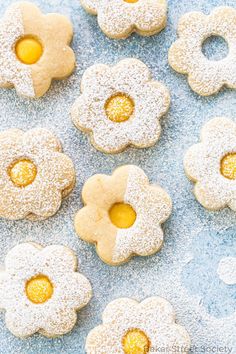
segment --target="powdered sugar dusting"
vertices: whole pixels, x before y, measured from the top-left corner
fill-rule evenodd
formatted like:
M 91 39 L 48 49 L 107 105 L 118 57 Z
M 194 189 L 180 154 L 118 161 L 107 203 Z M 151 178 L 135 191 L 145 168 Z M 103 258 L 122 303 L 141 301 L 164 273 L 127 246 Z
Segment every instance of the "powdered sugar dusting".
M 225 257 L 220 260 L 218 267 L 217 272 L 221 280 L 230 285 L 236 284 L 236 258 L 234 257 Z
M 0 22 L 0 86 L 5 87 L 9 86 L 14 85 L 18 93 L 24 96 L 30 97 L 34 97 L 34 92 L 32 76 L 31 69 L 27 66 L 21 63 L 16 57 L 14 50 L 15 44 L 20 37 L 24 35 L 24 26 L 21 11 L 20 4 L 14 4 L 8 8 L 4 17 Z
M 133 226 L 128 229 L 119 229 L 117 233 L 113 259 L 114 262 L 122 262 L 127 259 L 133 254 L 145 256 L 155 253 L 161 248 L 163 240 L 163 232 L 160 225 L 162 223 L 168 218 L 171 212 L 171 200 L 167 193 L 159 187 L 151 187 L 147 177 L 141 169 L 135 166 L 130 166 L 129 171 L 127 186 L 124 198 L 124 202 L 131 205 L 136 212 L 137 217 Z

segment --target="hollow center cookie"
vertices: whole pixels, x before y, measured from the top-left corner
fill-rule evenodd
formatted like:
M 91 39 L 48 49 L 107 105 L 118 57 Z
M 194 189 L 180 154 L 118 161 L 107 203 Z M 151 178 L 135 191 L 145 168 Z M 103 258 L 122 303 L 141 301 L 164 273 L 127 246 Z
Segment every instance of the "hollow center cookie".
M 127 228 L 131 227 L 134 223 L 136 219 L 136 213 L 134 209 L 128 204 L 122 203 L 116 203 L 110 208 L 109 213 L 109 215 L 112 222 L 116 227 L 121 228 Z
M 43 49 L 42 45 L 39 40 L 33 37 L 27 36 L 20 38 L 17 42 L 15 48 L 15 52 L 18 59 L 23 63 L 29 65 L 35 64 L 39 60 L 43 53 Z
M 132 115 L 134 111 L 135 105 L 133 99 L 127 95 L 123 93 L 117 93 L 109 98 L 106 102 L 105 107 L 106 114 L 109 119 L 114 122 L 120 123 L 121 122 L 127 121 Z
M 125 354 L 145 354 L 149 352 L 150 348 L 150 343 L 149 339 L 146 334 L 142 331 L 138 329 L 130 329 L 124 336 L 122 340 L 123 349 Z
M 206 39 L 205 39 L 202 45 L 202 52 L 207 59 L 213 61 L 219 61 L 223 59 L 227 56 L 229 52 L 229 48 L 227 43 L 225 39 L 223 37 L 215 35 L 211 35 Z
M 17 186 L 20 187 L 25 187 L 33 182 L 36 177 L 37 173 L 37 169 L 34 163 L 31 161 L 27 159 L 23 159 L 18 161 L 17 161 L 10 166 L 8 172 L 12 182 Z
M 230 153 L 223 157 L 223 158 L 221 161 L 221 174 L 226 178 L 231 180 L 235 180 L 236 178 L 236 153 Z
M 38 276 L 31 278 L 26 284 L 26 294 L 29 300 L 34 303 L 36 304 L 40 304 L 44 303 L 49 300 L 52 296 L 53 292 L 53 286 L 48 277 L 44 275 L 38 275 Z

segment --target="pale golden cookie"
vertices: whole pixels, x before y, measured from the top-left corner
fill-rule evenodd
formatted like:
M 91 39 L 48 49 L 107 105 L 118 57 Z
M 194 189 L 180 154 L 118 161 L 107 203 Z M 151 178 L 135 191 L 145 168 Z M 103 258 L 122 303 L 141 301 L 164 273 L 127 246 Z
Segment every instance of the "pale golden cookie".
M 188 333 L 185 328 L 175 323 L 175 313 L 171 304 L 166 300 L 160 297 L 150 297 L 141 302 L 128 298 L 120 298 L 115 300 L 108 304 L 103 313 L 103 323 L 91 330 L 86 339 L 86 354 L 138 354 L 157 353 L 159 348 L 165 348 L 165 352 L 169 354 L 173 354 L 177 352 L 183 354 L 189 353 L 191 341 Z
M 0 272 L 0 309 L 6 310 L 5 319 L 7 328 L 17 337 L 24 338 L 38 332 L 45 336 L 50 337 L 60 336 L 72 330 L 76 323 L 77 317 L 76 312 L 88 303 L 92 295 L 92 290 L 89 281 L 81 274 L 77 272 L 77 260 L 73 251 L 66 247 L 58 245 L 52 245 L 45 248 L 38 244 L 32 243 L 24 243 L 14 247 L 7 255 L 5 259 L 5 270 Z
M 63 79 L 71 74 L 75 66 L 75 54 L 69 46 L 73 35 L 73 30 L 70 21 L 64 16 L 57 14 L 51 14 L 43 15 L 35 4 L 28 2 L 16 2 L 9 7 L 0 23 L 0 87 L 15 87 L 18 94 L 31 98 L 39 97 L 45 94 L 51 84 L 52 79 Z
M 188 82 L 193 91 L 203 96 L 208 96 L 218 92 L 224 85 L 230 88 L 236 88 L 236 72 L 235 68 L 236 56 L 236 9 L 222 6 L 214 9 L 209 16 L 205 15 L 200 12 L 191 12 L 184 15 L 180 20 L 178 26 L 178 32 L 179 38 L 171 47 L 169 51 L 169 63 L 174 70 L 180 73 L 188 75 Z M 228 44 L 229 52 L 227 56 L 220 61 L 210 60 L 202 53 L 202 46 L 205 40 L 213 36 L 223 37 Z
M 184 165 L 187 176 L 194 182 L 195 182 L 194 193 L 198 201 L 206 208 L 210 210 L 219 210 L 227 206 L 236 212 L 236 123 L 228 118 L 220 117 L 222 118 L 214 118 L 204 125 L 201 134 L 201 142 L 192 146 L 187 152 L 184 159 Z
M 109 37 L 115 39 L 126 39 L 132 32 L 136 32 L 140 35 L 145 36 L 150 36 L 159 32 L 165 28 L 167 20 L 167 0 L 81 0 L 81 3 L 87 12 L 98 17 L 98 23 L 102 31 Z
M 118 265 L 127 261 L 134 255 L 146 256 L 156 253 L 162 246 L 164 236 L 162 231 L 161 224 L 167 220 L 171 213 L 172 205 L 170 197 L 162 188 L 157 185 L 150 185 L 149 180 L 142 169 L 133 165 L 126 165 L 115 170 L 112 176 L 102 175 L 95 175 L 88 179 L 83 188 L 82 192 L 82 196 L 85 206 L 75 215 L 75 228 L 77 233 L 83 240 L 96 245 L 98 256 L 105 262 L 111 265 Z
M 36 128 L 26 132 L 16 129 L 12 129 L 0 132 L 0 217 L 14 220 L 28 218 L 32 220 L 45 219 L 55 214 L 61 206 L 62 199 L 68 195 L 74 187 L 75 181 L 75 172 L 73 164 L 69 157 L 61 152 L 61 146 L 59 140 L 50 132 L 45 129 Z
M 170 103 L 170 97 L 168 89 L 162 83 L 153 80 L 149 68 L 141 61 L 133 58 L 129 58 L 121 61 L 112 67 L 102 64 L 94 65 L 87 69 L 82 77 L 81 88 L 82 93 L 75 102 L 72 108 L 72 120 L 76 127 L 90 134 L 91 142 L 97 149 L 107 153 L 116 153 L 120 152 L 130 145 L 140 148 L 145 148 L 154 145 L 158 140 L 161 133 L 160 118 L 168 111 Z

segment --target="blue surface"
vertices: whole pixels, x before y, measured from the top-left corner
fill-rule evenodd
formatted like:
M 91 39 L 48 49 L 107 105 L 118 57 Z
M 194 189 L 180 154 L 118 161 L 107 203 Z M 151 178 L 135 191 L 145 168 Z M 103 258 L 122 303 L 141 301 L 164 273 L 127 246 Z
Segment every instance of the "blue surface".
M 36 335 L 26 340 L 18 340 L 5 328 L 4 313 L 0 318 L 0 354 L 32 354 L 41 353 L 84 354 L 84 342 L 89 330 L 101 322 L 101 314 L 107 303 L 118 297 L 128 296 L 141 300 L 152 295 L 158 295 L 167 298 L 175 307 L 178 321 L 186 327 L 191 336 L 194 353 L 207 352 L 208 347 L 212 353 L 215 346 L 233 347 L 234 342 L 233 333 L 235 319 L 233 312 L 231 287 L 221 285 L 217 279 L 215 266 L 220 254 L 231 248 L 234 231 L 217 233 L 213 230 L 223 230 L 236 225 L 236 214 L 228 209 L 218 212 L 208 212 L 198 204 L 192 193 L 192 186 L 185 176 L 183 169 L 183 156 L 187 148 L 198 141 L 201 126 L 212 117 L 222 115 L 236 119 L 236 91 L 222 90 L 218 95 L 207 98 L 200 97 L 191 91 L 184 76 L 177 74 L 169 67 L 167 59 L 168 48 L 176 38 L 176 29 L 179 18 L 188 11 L 199 10 L 208 13 L 217 5 L 230 5 L 236 7 L 235 0 L 198 0 L 169 0 L 169 15 L 167 28 L 161 34 L 148 38 L 144 38 L 134 35 L 124 41 L 116 41 L 106 38 L 98 28 L 96 17 L 89 16 L 80 6 L 79 0 L 41 0 L 35 2 L 46 12 L 59 12 L 68 16 L 72 19 L 75 34 L 72 46 L 76 53 L 77 61 L 76 71 L 68 80 L 54 83 L 51 89 L 42 99 L 31 101 L 17 97 L 14 90 L 1 90 L 0 101 L 0 129 L 16 127 L 26 130 L 38 126 L 46 127 L 54 132 L 61 140 L 65 151 L 74 161 L 77 172 L 77 185 L 56 216 L 42 222 L 34 223 L 27 221 L 12 222 L 0 220 L 0 234 L 1 244 L 0 255 L 2 262 L 9 249 L 19 242 L 34 241 L 44 244 L 64 244 L 74 249 L 79 258 L 80 269 L 91 281 L 95 293 L 89 305 L 79 313 L 78 322 L 74 330 L 66 336 L 52 340 Z M 125 265 L 113 268 L 103 264 L 97 256 L 93 246 L 86 244 L 76 236 L 73 226 L 73 216 L 82 205 L 80 197 L 81 188 L 86 179 L 94 173 L 110 173 L 117 166 L 126 163 L 133 163 L 143 167 L 152 182 L 158 182 L 167 190 L 173 199 L 174 207 L 172 216 L 165 225 L 165 243 L 161 253 L 147 258 L 135 258 Z M 69 114 L 70 107 L 79 93 L 81 76 L 86 68 L 95 63 L 114 63 L 125 57 L 136 57 L 144 61 L 152 70 L 154 78 L 164 82 L 170 90 L 172 99 L 171 110 L 162 122 L 163 130 L 160 141 L 152 148 L 144 150 L 129 149 L 115 156 L 102 154 L 91 147 L 86 135 L 76 130 L 72 124 Z M 0 0 L 2 15 L 12 0 Z M 199 255 L 196 251 L 197 247 L 205 250 Z M 223 50 L 219 42 L 218 52 Z

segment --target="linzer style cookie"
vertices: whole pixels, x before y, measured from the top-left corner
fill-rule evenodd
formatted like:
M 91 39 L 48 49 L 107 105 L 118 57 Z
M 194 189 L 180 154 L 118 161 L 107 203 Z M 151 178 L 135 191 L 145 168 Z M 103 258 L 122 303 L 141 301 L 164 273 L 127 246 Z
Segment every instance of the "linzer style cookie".
M 201 134 L 201 142 L 192 146 L 187 152 L 184 159 L 184 163 L 186 174 L 195 184 L 194 193 L 198 201 L 206 208 L 210 210 L 217 210 L 228 207 L 235 211 L 236 211 L 236 123 L 228 118 L 220 117 L 222 118 L 214 118 L 204 125 Z
M 72 107 L 72 119 L 76 127 L 90 134 L 91 142 L 97 149 L 107 153 L 115 153 L 120 152 L 130 145 L 140 148 L 150 147 L 156 143 L 159 138 L 161 132 L 160 119 L 168 110 L 170 103 L 170 97 L 168 89 L 162 84 L 152 79 L 150 71 L 144 63 L 136 59 L 123 59 L 116 65 L 112 67 L 102 64 L 95 65 L 87 69 L 82 78 L 81 89 L 82 93 Z
M 165 28 L 167 19 L 167 0 L 81 0 L 81 3 L 87 12 L 93 15 L 97 15 L 99 25 L 102 31 L 109 37 L 115 39 L 123 39 L 128 37 L 133 31 L 143 36 L 150 36 L 159 32 Z
M 23 243 L 13 248 L 7 255 L 5 259 L 5 270 L 0 272 L 0 309 L 6 310 L 5 319 L 7 328 L 17 337 L 24 338 L 38 332 L 47 337 L 55 337 L 66 333 L 72 330 L 77 320 L 77 316 L 76 312 L 87 304 L 91 298 L 92 292 L 91 286 L 88 280 L 81 274 L 76 271 L 77 265 L 77 260 L 73 251 L 66 247 L 58 245 L 49 246 L 44 248 L 38 244 L 32 243 Z
M 103 323 L 91 330 L 87 337 L 86 344 L 86 354 L 102 354 L 106 353 L 113 354 L 144 354 L 158 352 L 158 349 L 163 349 L 170 354 L 178 353 L 185 354 L 189 353 L 191 343 L 189 335 L 185 328 L 175 322 L 175 313 L 171 304 L 165 299 L 158 297 L 150 297 L 139 303 L 139 302 L 129 298 L 120 298 L 115 300 L 108 304 L 103 313 Z
M 85 184 L 82 191 L 82 196 L 85 206 L 76 214 L 75 221 L 75 228 L 77 233 L 83 240 L 96 245 L 97 252 L 100 258 L 105 262 L 111 265 L 118 265 L 127 261 L 134 255 L 147 256 L 155 253 L 162 247 L 164 234 L 160 225 L 167 220 L 171 213 L 172 205 L 170 197 L 162 188 L 157 185 L 150 185 L 148 178 L 142 169 L 133 165 L 127 165 L 118 168 L 113 172 L 112 176 L 98 174 L 91 177 Z
M 218 7 L 211 12 L 208 16 L 200 12 L 191 12 L 184 15 L 180 20 L 178 26 L 178 32 L 179 38 L 171 47 L 169 51 L 169 62 L 172 68 L 179 73 L 188 75 L 188 82 L 193 91 L 203 96 L 208 96 L 217 93 L 224 85 L 230 88 L 236 89 L 236 72 L 235 68 L 236 56 L 236 10 L 231 7 Z M 227 56 L 221 60 L 210 60 L 202 53 L 202 46 L 205 40 L 213 36 L 223 37 L 228 44 L 229 52 Z
M 61 146 L 59 140 L 50 132 L 44 129 L 32 129 L 24 133 L 22 130 L 12 129 L 0 132 L 0 217 L 14 220 L 26 218 L 35 220 L 48 218 L 56 213 L 60 207 L 63 198 L 67 196 L 73 188 L 75 183 L 75 171 L 71 159 L 61 152 Z
M 63 79 L 71 74 L 75 65 L 75 57 L 73 52 L 69 45 L 72 39 L 73 31 L 70 21 L 64 16 L 57 14 L 49 14 L 45 15 L 41 13 L 37 6 L 29 2 L 16 2 L 9 7 L 0 23 L 0 87 L 15 87 L 18 94 L 31 98 L 39 97 L 45 94 L 51 84 L 52 79 Z

